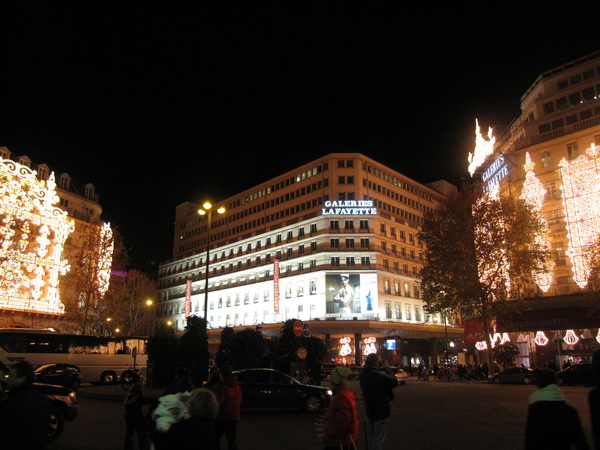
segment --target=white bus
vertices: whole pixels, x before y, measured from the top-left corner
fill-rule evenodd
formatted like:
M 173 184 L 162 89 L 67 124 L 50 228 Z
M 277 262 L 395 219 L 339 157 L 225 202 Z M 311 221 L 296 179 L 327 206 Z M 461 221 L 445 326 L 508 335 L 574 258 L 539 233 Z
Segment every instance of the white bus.
M 9 366 L 18 362 L 25 360 L 35 367 L 46 364 L 65 363 L 78 366 L 83 376 L 83 382 L 99 382 L 105 384 L 112 384 L 119 381 L 128 382 L 132 380 L 136 373 L 146 376 L 147 361 L 146 348 L 148 337 L 125 337 L 66 334 L 47 329 L 5 328 L 0 330 L 0 361 Z

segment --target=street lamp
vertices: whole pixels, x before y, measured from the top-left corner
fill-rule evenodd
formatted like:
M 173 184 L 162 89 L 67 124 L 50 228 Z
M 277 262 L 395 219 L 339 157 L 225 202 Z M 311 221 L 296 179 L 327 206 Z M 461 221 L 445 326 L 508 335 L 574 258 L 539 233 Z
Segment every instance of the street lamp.
M 209 279 L 210 257 L 210 237 L 213 206 L 210 202 L 206 201 L 198 211 L 198 214 L 203 215 L 201 216 L 207 215 L 207 226 L 206 249 L 205 278 L 204 306 L 204 310 L 205 326 L 208 330 L 208 283 Z M 225 207 L 221 206 L 216 209 L 217 214 L 222 214 L 226 211 Z
M 149 334 L 150 334 L 154 333 L 155 329 L 155 315 L 156 311 L 154 307 L 153 306 L 154 303 L 152 299 L 147 299 L 146 302 L 146 306 L 151 309 L 150 310 L 150 319 Z

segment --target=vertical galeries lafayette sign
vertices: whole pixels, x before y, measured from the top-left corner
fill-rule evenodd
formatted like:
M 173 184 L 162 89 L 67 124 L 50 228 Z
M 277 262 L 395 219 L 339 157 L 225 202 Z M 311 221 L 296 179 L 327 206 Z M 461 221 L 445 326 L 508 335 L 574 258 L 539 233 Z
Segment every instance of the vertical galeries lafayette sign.
M 280 285 L 279 281 L 280 277 L 280 260 L 274 260 L 274 312 L 279 312 L 280 308 L 279 309 L 280 297 Z
M 323 215 L 372 215 L 377 214 L 377 209 L 373 205 L 373 200 L 341 200 L 339 201 L 326 201 L 322 209 Z
M 192 284 L 192 280 L 187 280 L 186 282 L 185 303 L 185 318 L 189 318 L 191 311 L 191 304 Z

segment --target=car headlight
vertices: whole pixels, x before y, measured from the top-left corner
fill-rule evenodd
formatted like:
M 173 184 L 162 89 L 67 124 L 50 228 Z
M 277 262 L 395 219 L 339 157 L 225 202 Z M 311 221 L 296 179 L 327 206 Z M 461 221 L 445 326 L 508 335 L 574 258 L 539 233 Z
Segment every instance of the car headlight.
M 75 403 L 76 401 L 76 393 L 73 391 L 72 390 L 69 394 L 69 396 Z
M 330 397 L 333 395 L 332 390 L 328 389 L 326 392 L 327 396 L 331 396 Z

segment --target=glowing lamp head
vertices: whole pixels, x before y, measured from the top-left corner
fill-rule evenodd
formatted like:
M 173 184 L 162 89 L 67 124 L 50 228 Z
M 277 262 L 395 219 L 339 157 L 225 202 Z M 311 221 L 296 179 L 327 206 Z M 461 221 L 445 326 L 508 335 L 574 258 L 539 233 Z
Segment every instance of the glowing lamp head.
M 222 206 L 217 209 L 217 213 L 222 214 L 226 211 L 225 207 Z

